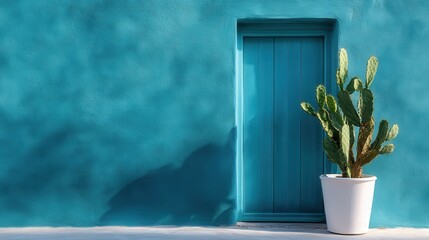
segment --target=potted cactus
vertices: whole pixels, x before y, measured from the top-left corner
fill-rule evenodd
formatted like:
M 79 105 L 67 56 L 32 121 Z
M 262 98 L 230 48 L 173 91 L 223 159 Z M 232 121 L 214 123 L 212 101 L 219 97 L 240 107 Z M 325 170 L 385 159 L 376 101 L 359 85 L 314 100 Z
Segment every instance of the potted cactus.
M 390 143 L 383 144 L 394 139 L 400 130 L 396 123 L 389 130 L 389 124 L 385 119 L 380 122 L 375 140 L 373 140 L 375 121 L 373 116 L 374 106 L 374 97 L 371 88 L 378 65 L 377 57 L 371 56 L 367 64 L 365 85 L 358 77 L 352 77 L 346 86 L 348 71 L 348 61 L 346 49 L 341 49 L 339 53 L 339 65 L 336 74 L 338 89 L 337 101 L 332 95 L 327 95 L 326 89 L 322 84 L 316 87 L 316 96 L 318 108 L 317 112 L 309 103 L 302 102 L 301 106 L 303 110 L 320 121 L 322 127 L 326 133 L 323 143 L 323 148 L 329 160 L 338 165 L 341 174 L 332 174 L 320 175 L 322 187 L 328 231 L 343 234 L 362 234 L 368 231 L 374 188 L 376 177 L 362 174 L 362 167 L 369 163 L 380 154 L 388 154 L 394 151 L 394 145 Z M 359 95 L 356 109 L 352 99 L 354 92 Z M 358 134 L 356 139 L 355 128 Z

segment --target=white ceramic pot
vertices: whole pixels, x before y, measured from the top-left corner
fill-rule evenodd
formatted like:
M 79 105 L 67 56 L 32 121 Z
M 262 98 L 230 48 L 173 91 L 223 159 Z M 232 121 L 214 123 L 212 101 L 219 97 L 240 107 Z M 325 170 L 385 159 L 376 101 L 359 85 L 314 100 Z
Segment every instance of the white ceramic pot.
M 375 182 L 377 178 L 375 176 L 363 175 L 362 178 L 342 178 L 340 174 L 328 174 L 320 176 L 322 187 L 326 218 L 328 231 L 341 234 L 363 234 L 368 232 L 370 218 L 372 205 Z

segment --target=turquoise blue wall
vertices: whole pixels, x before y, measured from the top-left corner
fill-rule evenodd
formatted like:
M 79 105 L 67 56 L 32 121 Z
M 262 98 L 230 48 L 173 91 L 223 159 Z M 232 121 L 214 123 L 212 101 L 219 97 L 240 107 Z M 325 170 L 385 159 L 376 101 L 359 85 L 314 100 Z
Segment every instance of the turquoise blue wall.
M 429 48 L 427 42 L 429 35 L 429 1 L 284 1 L 229 1 L 188 0 L 184 1 L 87 1 L 29 1 L 2 0 L 0 7 L 0 226 L 69 226 L 166 224 L 207 225 L 233 224 L 235 214 L 235 107 L 234 66 L 236 21 L 243 18 L 336 18 L 339 25 L 339 46 L 348 48 L 351 72 L 363 76 L 366 59 L 371 53 L 379 57 L 380 67 L 373 88 L 376 95 L 376 119 L 384 118 L 399 123 L 401 130 L 395 154 L 379 158 L 364 170 L 378 176 L 371 226 L 381 227 L 404 226 L 429 227 L 429 143 L 425 126 L 429 119 L 429 80 Z

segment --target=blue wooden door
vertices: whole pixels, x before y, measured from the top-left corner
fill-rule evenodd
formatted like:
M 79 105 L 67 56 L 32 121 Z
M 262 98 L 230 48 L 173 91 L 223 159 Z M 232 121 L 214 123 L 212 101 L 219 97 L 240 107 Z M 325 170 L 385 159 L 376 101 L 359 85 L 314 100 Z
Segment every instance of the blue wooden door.
M 324 163 L 321 145 L 322 139 L 322 131 L 317 121 L 303 112 L 300 108 L 300 101 L 315 99 L 315 87 L 324 81 L 324 37 L 243 37 L 243 154 L 242 179 L 243 203 L 241 217 L 241 221 L 323 221 L 323 205 L 319 175 L 324 172 Z

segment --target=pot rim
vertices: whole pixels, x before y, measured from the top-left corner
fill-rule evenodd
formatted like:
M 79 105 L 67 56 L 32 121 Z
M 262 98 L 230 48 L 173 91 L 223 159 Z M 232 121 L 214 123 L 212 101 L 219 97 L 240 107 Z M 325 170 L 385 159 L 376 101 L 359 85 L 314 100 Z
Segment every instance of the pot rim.
M 374 181 L 378 178 L 376 176 L 372 175 L 363 174 L 362 177 L 363 178 L 343 178 L 341 174 L 323 174 L 319 176 L 321 180 L 326 179 L 338 181 L 344 181 L 361 182 Z

